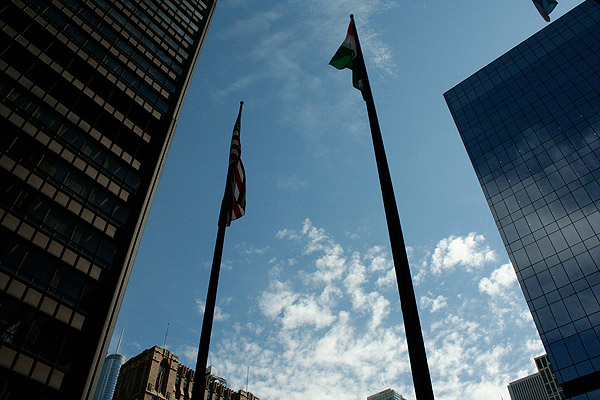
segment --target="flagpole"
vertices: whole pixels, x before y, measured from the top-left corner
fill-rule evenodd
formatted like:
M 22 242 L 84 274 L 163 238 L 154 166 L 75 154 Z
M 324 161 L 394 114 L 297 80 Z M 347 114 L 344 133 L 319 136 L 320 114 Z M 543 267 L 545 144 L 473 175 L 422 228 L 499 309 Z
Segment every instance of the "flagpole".
M 366 103 L 380 184 L 386 217 L 399 293 L 406 334 L 408 350 L 414 387 L 417 400 L 433 400 L 434 397 L 417 307 L 410 270 L 392 183 L 380 129 L 373 98 L 361 49 L 353 15 L 350 15 L 353 32 L 355 36 L 357 52 L 363 83 L 362 94 Z
M 228 214 L 230 212 L 232 197 L 232 185 L 235 169 L 235 163 L 229 162 L 226 185 L 220 211 L 218 223 L 218 229 L 214 252 L 204 313 L 203 318 L 203 322 L 195 372 L 192 393 L 190 400 L 204 400 L 204 391 L 206 383 L 206 371 L 216 300 L 224 240 Z M 242 111 L 243 101 L 241 101 L 238 116 L 238 122 L 240 121 Z

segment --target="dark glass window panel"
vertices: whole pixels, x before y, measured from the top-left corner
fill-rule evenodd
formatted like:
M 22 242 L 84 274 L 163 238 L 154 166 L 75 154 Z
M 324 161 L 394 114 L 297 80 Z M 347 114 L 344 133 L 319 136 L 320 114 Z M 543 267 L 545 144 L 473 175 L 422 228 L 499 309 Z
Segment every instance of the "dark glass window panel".
M 117 249 L 116 245 L 113 244 L 107 241 L 103 241 L 98 252 L 98 256 L 104 260 L 110 263 L 113 261 L 116 254 Z
M 33 217 L 40 222 L 44 220 L 49 209 L 48 204 L 37 197 L 33 197 L 28 195 L 31 199 L 30 205 L 27 210 L 27 214 Z M 25 194 L 22 195 L 25 196 Z
M 566 345 L 572 360 L 576 363 L 584 361 L 588 358 L 585 350 L 578 335 L 574 335 L 565 339 L 565 345 Z
M 119 179 L 119 180 L 124 181 L 126 176 L 127 170 L 124 164 L 119 160 L 113 157 L 107 157 L 106 164 L 106 168 L 111 174 Z
M 523 285 L 524 285 L 529 295 L 529 299 L 534 299 L 538 297 L 543 295 L 543 293 L 536 276 L 531 276 L 533 277 L 528 278 L 523 281 Z
M 534 212 L 529 214 L 525 216 L 525 218 L 529 226 L 531 231 L 533 232 L 541 228 L 542 224 L 540 219 L 537 214 L 537 213 Z
M 600 342 L 596 332 L 592 329 L 582 331 L 579 335 L 584 348 L 586 352 L 590 358 L 600 356 L 600 346 L 598 345 Z
M 92 230 L 82 226 L 77 226 L 77 227 L 73 236 L 73 241 L 87 250 L 94 255 L 97 252 L 100 241 L 99 237 Z
M 536 243 L 531 243 L 525 247 L 525 251 L 529 257 L 530 263 L 537 263 L 542 260 L 542 256 L 540 252 Z M 547 269 L 544 263 L 543 265 L 543 269 Z
M 91 184 L 85 179 L 77 173 L 71 172 L 65 181 L 66 186 L 73 191 L 78 194 L 84 199 L 87 199 L 91 191 Z
M 22 260 L 25 255 L 25 247 L 21 244 L 11 239 L 7 236 L 1 235 L 0 238 L 1 243 L 0 246 L 0 262 L 4 268 L 4 266 L 11 266 L 10 271 L 15 271 L 20 265 Z
M 576 259 L 572 258 L 563 262 L 563 266 L 567 275 L 568 275 L 570 281 L 575 281 L 582 278 L 584 276 L 580 269 Z
M 556 232 L 549 234 L 549 238 L 556 252 L 560 252 L 565 249 L 567 248 L 567 244 L 561 232 L 560 231 L 556 231 Z
M 587 251 L 576 256 L 577 263 L 585 276 L 590 275 L 595 272 L 598 272 L 598 266 Z
M 549 332 L 557 328 L 556 322 L 551 312 L 549 307 L 546 307 L 539 309 L 533 314 L 535 318 L 536 314 L 539 322 L 538 326 L 542 327 L 541 328 L 541 332 Z
M 75 305 L 83 289 L 85 281 L 84 277 L 79 271 L 61 268 L 56 273 L 50 285 L 58 292 L 59 296 L 66 296 L 70 299 L 69 304 Z
M 94 188 L 91 193 L 90 200 L 92 203 L 104 213 L 110 216 L 112 212 L 115 205 L 115 201 L 106 193 L 98 188 Z
M 581 242 L 581 239 L 577 233 L 573 225 L 568 225 L 561 229 L 561 231 L 569 246 L 573 246 L 576 244 Z
M 126 180 L 126 184 L 130 187 L 134 189 L 134 191 L 137 191 L 141 182 L 141 180 L 139 176 L 135 174 L 131 173 L 129 173 Z
M 552 312 L 554 319 L 559 327 L 567 324 L 571 322 L 571 320 L 564 304 L 561 300 L 557 302 L 553 303 L 549 306 Z
M 594 232 L 591 227 L 587 219 L 584 218 L 577 221 L 573 224 L 578 233 L 582 240 L 585 240 L 593 236 Z
M 524 218 L 522 218 L 514 222 L 518 235 L 521 237 L 525 236 L 531 233 L 531 230 L 527 222 Z
M 564 299 L 564 303 L 567 309 L 570 316 L 573 321 L 584 317 L 586 314 L 581 305 L 577 296 L 575 294 Z
M 33 285 L 44 287 L 52 280 L 56 269 L 56 264 L 43 254 L 33 250 L 30 250 L 25 257 L 19 270 L 18 275 L 28 281 L 32 281 Z
M 543 270 L 536 275 L 542 289 L 544 293 L 547 293 L 551 291 L 556 289 L 556 286 L 552 277 L 549 271 L 547 270 Z
M 128 216 L 129 214 L 129 210 L 125 207 L 117 203 L 115 208 L 114 210 L 113 217 L 122 224 L 124 225 L 127 221 Z
M 57 214 L 54 210 L 50 210 L 44 221 L 47 226 L 65 239 L 70 238 L 74 228 L 72 220 L 66 218 L 62 215 Z
M 48 157 L 44 157 L 39 166 L 40 170 L 44 171 L 47 175 L 53 178 L 58 181 L 62 181 L 65 177 L 67 173 L 67 169 L 63 165 Z

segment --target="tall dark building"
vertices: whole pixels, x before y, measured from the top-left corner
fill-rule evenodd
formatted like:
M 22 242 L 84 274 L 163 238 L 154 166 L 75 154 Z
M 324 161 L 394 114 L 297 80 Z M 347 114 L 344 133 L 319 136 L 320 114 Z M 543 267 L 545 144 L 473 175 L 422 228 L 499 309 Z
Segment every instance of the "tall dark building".
M 518 279 L 557 378 L 567 398 L 600 399 L 600 52 L 600 2 L 586 1 L 444 94 L 516 272 Z
M 216 0 L 7 0 L 0 4 L 0 399 L 91 399 L 109 343 L 143 229 L 174 132 L 182 102 L 214 11 Z

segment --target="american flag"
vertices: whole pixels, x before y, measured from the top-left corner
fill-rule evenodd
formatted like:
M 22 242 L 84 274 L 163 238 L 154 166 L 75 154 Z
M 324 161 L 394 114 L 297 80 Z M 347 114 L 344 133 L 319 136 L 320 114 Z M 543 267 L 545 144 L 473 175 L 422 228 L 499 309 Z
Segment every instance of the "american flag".
M 231 144 L 229 163 L 230 168 L 233 169 L 231 187 L 231 205 L 227 217 L 227 226 L 229 226 L 231 221 L 242 217 L 245 213 L 246 199 L 246 180 L 244 167 L 241 158 L 240 130 L 241 118 L 241 114 L 243 102 L 241 102 L 238 116 L 234 127 Z

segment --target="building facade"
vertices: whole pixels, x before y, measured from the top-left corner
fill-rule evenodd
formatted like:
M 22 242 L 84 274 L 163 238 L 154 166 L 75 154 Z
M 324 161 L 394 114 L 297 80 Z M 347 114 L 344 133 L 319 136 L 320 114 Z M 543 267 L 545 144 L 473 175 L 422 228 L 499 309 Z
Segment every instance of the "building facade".
M 115 400 L 156 400 L 160 399 L 175 400 L 189 400 L 191 396 L 195 374 L 193 370 L 180 363 L 178 357 L 165 349 L 155 346 L 132 358 L 122 366 L 113 398 Z M 261 400 L 251 393 L 241 390 L 236 392 L 226 386 L 227 384 L 224 379 L 217 376 L 214 367 L 209 367 L 206 372 L 207 376 L 204 400 Z
M 567 397 L 600 399 L 600 75 L 600 4 L 594 1 L 585 1 L 577 7 L 444 94 L 515 270 L 524 295 L 557 378 Z
M 549 400 L 564 400 L 565 398 L 564 393 L 557 381 L 548 356 L 545 354 L 534 359 L 534 360 L 539 373 L 541 377 Z
M 6 0 L 0 6 L 0 399 L 91 399 L 109 343 L 154 193 L 167 155 L 181 106 L 214 11 L 216 0 Z
M 112 354 L 105 359 L 95 392 L 94 400 L 112 400 L 121 367 L 126 361 L 125 357 L 119 354 Z
M 385 390 L 369 396 L 368 395 L 367 400 L 406 400 L 404 397 L 390 388 L 389 388 Z
M 565 396 L 557 381 L 549 360 L 548 356 L 545 354 L 534 359 L 538 372 L 512 382 L 508 386 L 508 390 L 512 400 L 564 400 Z
M 533 374 L 509 383 L 508 390 L 511 400 L 549 400 L 545 390 L 541 375 L 538 373 Z

